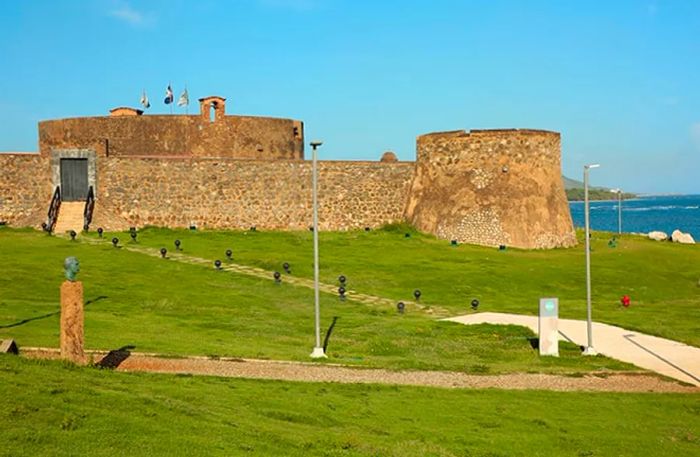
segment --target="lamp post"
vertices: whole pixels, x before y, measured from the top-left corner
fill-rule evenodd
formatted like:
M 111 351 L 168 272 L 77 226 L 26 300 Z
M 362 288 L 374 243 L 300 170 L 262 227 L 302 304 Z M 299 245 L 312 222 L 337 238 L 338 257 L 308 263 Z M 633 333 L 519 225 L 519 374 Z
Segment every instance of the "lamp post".
M 617 189 L 618 197 L 618 235 L 622 234 L 622 194 L 623 193 L 622 189 Z
M 599 168 L 599 164 L 584 165 L 584 205 L 585 227 L 585 240 L 586 262 L 586 281 L 587 303 L 587 346 L 583 352 L 584 355 L 596 355 L 592 340 L 592 318 L 591 295 L 590 253 L 590 227 L 589 204 L 589 170 L 593 168 Z
M 310 143 L 312 147 L 312 194 L 313 216 L 313 233 L 314 255 L 314 293 L 315 315 L 315 346 L 311 354 L 311 358 L 325 358 L 326 356 L 324 349 L 321 345 L 320 326 L 320 312 L 319 271 L 318 234 L 318 192 L 317 187 L 318 183 L 317 172 L 317 148 L 322 145 L 322 141 L 315 140 Z

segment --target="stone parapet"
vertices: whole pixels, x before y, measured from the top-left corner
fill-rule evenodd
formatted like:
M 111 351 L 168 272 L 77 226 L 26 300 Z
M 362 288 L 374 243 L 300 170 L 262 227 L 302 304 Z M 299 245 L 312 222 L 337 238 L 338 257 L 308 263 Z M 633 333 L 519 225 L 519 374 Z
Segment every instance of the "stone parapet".
M 205 156 L 227 158 L 272 159 L 304 159 L 303 123 L 290 119 L 247 116 L 219 116 L 215 122 L 209 122 L 200 115 L 125 115 L 73 118 L 43 121 L 39 123 L 39 147 L 42 155 L 48 156 L 53 149 L 92 149 L 100 156 L 121 157 L 147 155 L 194 157 Z

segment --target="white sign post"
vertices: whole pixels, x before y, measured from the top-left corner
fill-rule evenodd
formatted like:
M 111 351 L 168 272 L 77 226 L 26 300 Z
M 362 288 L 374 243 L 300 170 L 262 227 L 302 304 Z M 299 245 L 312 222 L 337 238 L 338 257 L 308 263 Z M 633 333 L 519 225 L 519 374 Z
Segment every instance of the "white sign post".
M 539 354 L 559 357 L 558 344 L 558 298 L 541 298 L 539 306 L 539 318 L 538 322 L 539 344 Z

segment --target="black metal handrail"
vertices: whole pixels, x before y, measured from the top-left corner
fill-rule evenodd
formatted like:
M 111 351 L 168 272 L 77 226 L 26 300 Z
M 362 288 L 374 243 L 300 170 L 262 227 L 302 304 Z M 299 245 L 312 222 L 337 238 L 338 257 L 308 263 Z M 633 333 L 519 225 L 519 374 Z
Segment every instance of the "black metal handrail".
M 84 210 L 84 224 L 83 229 L 87 232 L 92 221 L 95 203 L 94 191 L 92 186 L 90 186 L 88 192 L 86 199 L 86 202 Z
M 60 186 L 57 186 L 53 194 L 53 195 L 48 212 L 47 222 L 43 224 L 44 230 L 49 233 L 53 232 L 57 221 L 60 208 L 61 204 L 61 193 Z

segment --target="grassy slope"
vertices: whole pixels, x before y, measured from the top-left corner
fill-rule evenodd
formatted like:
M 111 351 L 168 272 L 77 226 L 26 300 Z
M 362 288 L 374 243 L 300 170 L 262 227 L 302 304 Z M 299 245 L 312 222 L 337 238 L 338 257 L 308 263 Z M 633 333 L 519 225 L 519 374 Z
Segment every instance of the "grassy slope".
M 1 229 L 0 234 L 0 263 L 9 266 L 0 277 L 0 338 L 16 338 L 20 345 L 58 346 L 58 291 L 62 279 L 62 259 L 73 254 L 80 259 L 86 299 L 85 326 L 87 348 L 112 349 L 132 344 L 139 351 L 173 354 L 196 354 L 306 360 L 313 345 L 313 299 L 311 290 L 233 274 L 116 249 L 108 242 L 97 246 L 47 236 L 34 231 Z M 540 358 L 530 345 L 531 332 L 521 327 L 467 326 L 437 321 L 421 313 L 397 314 L 393 309 L 379 309 L 322 294 L 323 328 L 327 328 L 333 316 L 340 316 L 329 345 L 330 361 L 393 368 L 441 369 L 483 373 L 521 371 L 576 372 L 608 368 L 625 369 L 627 365 L 601 357 L 583 358 L 574 345 L 563 344 L 561 358 Z M 215 244 L 228 235 L 210 234 L 197 239 Z M 187 253 L 196 253 L 188 237 L 184 245 Z M 269 235 L 260 234 L 251 244 L 252 249 Z M 145 244 L 148 236 L 144 233 L 141 242 Z
M 321 279 L 332 284 L 341 273 L 348 277 L 349 286 L 359 291 L 397 299 L 411 299 L 413 290 L 418 287 L 423 293 L 423 302 L 448 308 L 454 314 L 465 314 L 473 297 L 481 300 L 480 310 L 537 314 L 538 298 L 545 296 L 559 296 L 561 317 L 585 319 L 585 280 L 583 239 L 577 248 L 540 251 L 526 251 L 511 249 L 501 252 L 491 248 L 463 245 L 452 247 L 446 242 L 399 227 L 388 230 L 320 233 Z M 607 246 L 611 234 L 596 231 L 593 235 L 592 268 L 594 319 L 700 346 L 700 245 L 691 246 L 657 242 L 625 234 L 614 249 Z M 156 247 L 171 247 L 175 238 L 180 238 L 187 253 L 212 259 L 223 258 L 225 249 L 232 248 L 236 262 L 280 270 L 283 262 L 290 262 L 294 275 L 312 277 L 311 232 L 199 232 L 146 229 L 140 236 L 140 243 Z M 631 295 L 633 306 L 626 310 L 618 304 L 623 294 Z M 411 238 L 405 238 L 404 232 L 411 232 Z
M 4 385 L 0 401 L 0 456 L 71 455 L 274 455 L 517 456 L 688 456 L 700 454 L 700 403 L 697 395 L 647 394 L 562 393 L 529 391 L 474 391 L 365 385 L 310 384 L 197 377 L 120 373 L 63 365 L 58 362 L 38 362 L 0 354 L 0 385 Z

